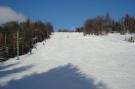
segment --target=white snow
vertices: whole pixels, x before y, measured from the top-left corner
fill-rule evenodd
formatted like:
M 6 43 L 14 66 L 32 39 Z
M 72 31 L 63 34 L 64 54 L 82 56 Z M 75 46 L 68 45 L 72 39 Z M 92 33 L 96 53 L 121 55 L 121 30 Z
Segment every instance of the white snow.
M 37 44 L 37 50 L 33 48 L 33 53 L 32 55 L 28 54 L 20 57 L 20 60 L 16 60 L 16 58 L 10 59 L 9 61 L 0 64 L 1 70 L 0 68 L 0 73 L 4 72 L 5 71 L 11 71 L 17 69 L 22 68 L 25 70 L 18 72 L 10 73 L 6 75 L 2 76 L 0 76 L 0 86 L 6 86 L 11 82 L 13 82 L 10 80 L 19 80 L 25 78 L 26 76 L 29 77 L 36 73 L 37 74 L 41 74 L 50 70 L 57 67 L 66 65 L 70 63 L 72 65 L 78 68 L 81 73 L 88 78 L 90 77 L 91 78 L 95 79 L 95 83 L 103 82 L 108 88 L 109 89 L 131 89 L 135 88 L 135 47 L 135 43 L 131 43 L 124 41 L 125 37 L 124 35 L 114 34 L 110 34 L 107 36 L 97 36 L 93 35 L 84 37 L 82 33 L 54 33 L 50 39 L 43 45 L 43 42 Z M 11 64 L 16 64 L 9 67 L 4 68 L 4 66 L 7 66 Z M 44 88 L 42 89 L 46 89 L 48 88 Z M 62 89 L 66 89 L 68 88 L 64 88 Z M 24 88 L 25 89 L 25 86 L 23 86 Z M 25 69 L 26 66 L 26 71 Z

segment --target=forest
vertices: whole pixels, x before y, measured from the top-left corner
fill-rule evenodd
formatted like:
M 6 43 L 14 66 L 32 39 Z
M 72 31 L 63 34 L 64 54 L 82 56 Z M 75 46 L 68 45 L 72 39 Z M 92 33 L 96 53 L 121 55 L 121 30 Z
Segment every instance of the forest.
M 115 20 L 111 17 L 109 13 L 108 13 L 104 16 L 97 16 L 94 18 L 88 19 L 85 21 L 83 26 L 81 27 L 76 28 L 76 30 L 74 31 L 79 32 L 83 32 L 85 36 L 86 35 L 90 34 L 99 35 L 107 35 L 109 33 L 119 33 L 123 35 L 127 33 L 135 33 L 135 16 L 131 16 L 127 14 L 128 15 L 123 16 L 120 20 Z
M 15 57 L 17 54 L 17 44 L 19 48 L 18 52 L 19 50 L 19 55 L 21 55 L 25 54 L 29 52 L 31 53 L 31 49 L 37 45 L 34 45 L 38 42 L 44 41 L 45 40 L 49 38 L 53 31 L 53 27 L 51 23 L 45 23 L 40 21 L 34 22 L 33 22 L 29 20 L 27 20 L 27 21 L 19 23 L 15 22 L 16 21 L 6 23 L 1 25 L 0 28 L 0 59 L 1 57 L 0 61 L 4 61 L 8 59 L 8 58 Z M 17 37 L 17 32 L 18 34 L 18 39 Z M 17 41 L 18 40 L 18 43 Z

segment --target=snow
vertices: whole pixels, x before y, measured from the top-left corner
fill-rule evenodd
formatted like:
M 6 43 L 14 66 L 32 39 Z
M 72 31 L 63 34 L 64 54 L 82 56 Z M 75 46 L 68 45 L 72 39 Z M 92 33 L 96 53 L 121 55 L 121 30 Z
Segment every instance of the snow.
M 52 35 L 51 39 L 47 40 L 47 41 L 44 46 L 42 42 L 37 44 L 37 49 L 32 49 L 33 53 L 32 55 L 28 54 L 26 55 L 20 56 L 20 60 L 16 60 L 16 58 L 13 58 L 6 62 L 0 64 L 0 89 L 36 89 L 133 89 L 135 86 L 135 69 L 134 71 L 135 65 L 135 48 L 134 50 L 135 43 L 131 43 L 124 41 L 125 37 L 125 35 L 114 34 L 110 34 L 107 36 L 97 36 L 93 35 L 89 36 L 85 36 L 84 37 L 82 33 L 57 33 L 57 32 Z

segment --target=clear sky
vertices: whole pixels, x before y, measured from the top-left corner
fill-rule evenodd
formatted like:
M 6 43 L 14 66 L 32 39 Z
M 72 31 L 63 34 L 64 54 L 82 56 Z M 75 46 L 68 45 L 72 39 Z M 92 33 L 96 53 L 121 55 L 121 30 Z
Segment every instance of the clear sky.
M 84 22 L 86 19 L 94 17 L 98 15 L 105 15 L 108 11 L 113 18 L 118 19 L 126 14 L 135 15 L 135 0 L 0 0 L 0 6 L 8 6 L 15 10 L 16 11 L 22 13 L 27 16 L 34 21 L 40 20 L 43 21 L 48 21 L 52 23 L 55 29 L 56 30 L 60 28 L 63 28 L 72 29 L 76 27 L 82 26 Z

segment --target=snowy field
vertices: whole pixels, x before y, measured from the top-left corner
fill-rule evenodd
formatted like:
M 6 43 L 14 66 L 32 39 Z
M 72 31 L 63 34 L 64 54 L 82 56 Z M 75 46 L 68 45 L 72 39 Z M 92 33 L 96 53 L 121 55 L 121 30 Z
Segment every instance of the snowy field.
M 0 89 L 134 89 L 135 87 L 135 43 L 131 43 L 124 41 L 125 37 L 125 35 L 114 34 L 110 34 L 107 36 L 86 36 L 84 37 L 82 33 L 54 33 L 50 39 L 43 45 L 43 42 L 37 44 L 37 49 L 33 49 L 33 53 L 32 55 L 28 54 L 20 57 L 20 60 L 16 60 L 16 58 L 11 59 L 8 61 L 4 63 L 0 63 Z

